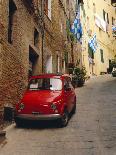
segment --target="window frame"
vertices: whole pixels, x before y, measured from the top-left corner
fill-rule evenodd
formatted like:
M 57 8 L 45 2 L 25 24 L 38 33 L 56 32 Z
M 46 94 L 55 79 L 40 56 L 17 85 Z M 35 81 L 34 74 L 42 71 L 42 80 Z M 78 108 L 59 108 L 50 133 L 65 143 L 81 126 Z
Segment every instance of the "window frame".
M 104 58 L 103 49 L 100 49 L 101 62 L 104 63 Z

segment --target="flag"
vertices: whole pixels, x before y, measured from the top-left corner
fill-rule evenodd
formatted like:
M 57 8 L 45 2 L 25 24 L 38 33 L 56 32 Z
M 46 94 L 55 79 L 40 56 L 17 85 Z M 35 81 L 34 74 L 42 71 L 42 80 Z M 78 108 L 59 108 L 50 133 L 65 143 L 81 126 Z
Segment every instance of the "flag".
M 97 43 L 96 35 L 95 33 L 91 39 L 90 39 L 88 43 L 90 48 L 94 51 L 92 52 L 96 52 L 98 46 Z
M 113 37 L 116 37 L 116 25 L 113 25 L 112 27 L 112 31 Z
M 112 27 L 112 31 L 115 32 L 116 32 L 116 25 L 113 25 Z
M 80 41 L 81 41 L 82 33 L 82 26 L 80 20 L 80 7 L 79 5 L 77 11 L 76 16 L 73 23 L 71 27 L 71 31 L 75 36 L 76 39 Z

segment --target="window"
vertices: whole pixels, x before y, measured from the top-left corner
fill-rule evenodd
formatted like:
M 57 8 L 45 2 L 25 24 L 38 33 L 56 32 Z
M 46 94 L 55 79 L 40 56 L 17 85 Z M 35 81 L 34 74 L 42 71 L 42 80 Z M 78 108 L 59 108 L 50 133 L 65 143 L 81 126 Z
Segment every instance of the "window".
M 106 20 L 106 13 L 103 9 L 103 18 L 105 22 Z
M 13 0 L 9 0 L 9 17 L 8 30 L 8 41 L 11 45 L 13 41 L 12 35 L 13 31 L 13 29 L 14 15 L 16 10 L 17 10 L 16 6 Z
M 51 0 L 44 0 L 44 12 L 49 18 L 50 20 L 51 18 Z
M 88 15 L 87 18 L 86 25 L 87 29 L 87 33 L 90 29 L 90 21 Z
M 112 25 L 115 25 L 115 19 L 116 18 L 112 17 Z
M 93 5 L 93 12 L 96 13 L 96 7 L 94 2 Z
M 66 6 L 68 12 L 69 10 L 69 0 L 66 0 Z
M 87 6 L 89 9 L 89 0 L 87 0 Z
M 100 49 L 101 61 L 103 64 L 104 62 L 103 51 L 104 50 Z
M 29 83 L 28 89 L 31 90 L 50 90 L 53 91 L 51 90 L 55 91 L 54 90 L 58 91 L 62 89 L 62 81 L 60 79 L 54 78 L 39 78 L 37 79 L 32 79 Z
M 93 51 L 89 46 L 88 44 L 88 53 L 90 58 L 93 59 L 94 59 L 94 52 Z
M 64 56 L 64 58 L 66 66 L 68 65 L 68 60 L 69 62 L 68 57 L 68 52 L 65 51 Z
M 83 4 L 84 4 L 83 0 L 78 0 L 78 4 L 82 3 Z
M 103 17 L 104 21 L 106 21 L 109 25 L 109 17 L 108 13 L 106 13 L 103 9 Z
M 28 74 L 29 77 L 33 75 L 34 75 L 35 71 L 36 73 L 37 68 L 37 64 L 39 57 L 39 56 L 34 49 L 30 46 L 29 47 L 29 71 L 28 69 L 29 73 L 28 71 L 29 76 Z
M 107 12 L 107 22 L 109 25 L 109 17 Z
M 56 71 L 59 72 L 60 70 L 60 59 L 58 55 L 56 57 Z
M 116 1 L 115 0 L 111 0 L 111 4 L 115 7 L 116 7 Z
M 37 48 L 38 47 L 39 41 L 39 33 L 36 28 L 34 31 L 34 44 Z

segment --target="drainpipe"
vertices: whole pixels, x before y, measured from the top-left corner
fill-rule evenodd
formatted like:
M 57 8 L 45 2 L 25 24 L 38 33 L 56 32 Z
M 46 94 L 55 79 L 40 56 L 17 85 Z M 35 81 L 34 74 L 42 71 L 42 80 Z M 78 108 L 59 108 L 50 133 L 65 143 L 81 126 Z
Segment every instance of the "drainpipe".
M 74 41 L 72 37 L 71 42 L 71 62 L 74 63 L 74 50 L 73 52 L 74 48 Z M 71 19 L 70 15 L 71 16 L 69 12 L 69 19 L 70 23 L 71 21 L 70 17 Z
M 72 39 L 71 44 L 71 53 L 72 63 L 74 63 L 74 54 L 73 49 L 74 51 L 74 44 Z
M 42 74 L 44 71 L 44 0 L 41 0 L 41 22 L 42 26 L 41 30 L 42 34 Z

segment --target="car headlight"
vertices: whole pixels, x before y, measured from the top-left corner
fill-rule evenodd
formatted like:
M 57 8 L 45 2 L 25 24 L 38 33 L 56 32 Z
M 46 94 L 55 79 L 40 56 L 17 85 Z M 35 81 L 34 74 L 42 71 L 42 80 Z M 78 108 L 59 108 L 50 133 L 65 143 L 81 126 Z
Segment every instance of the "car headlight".
M 23 110 L 25 106 L 24 103 L 20 103 L 19 105 L 19 109 L 22 110 Z
M 51 105 L 51 109 L 56 110 L 57 108 L 55 104 L 53 102 Z

